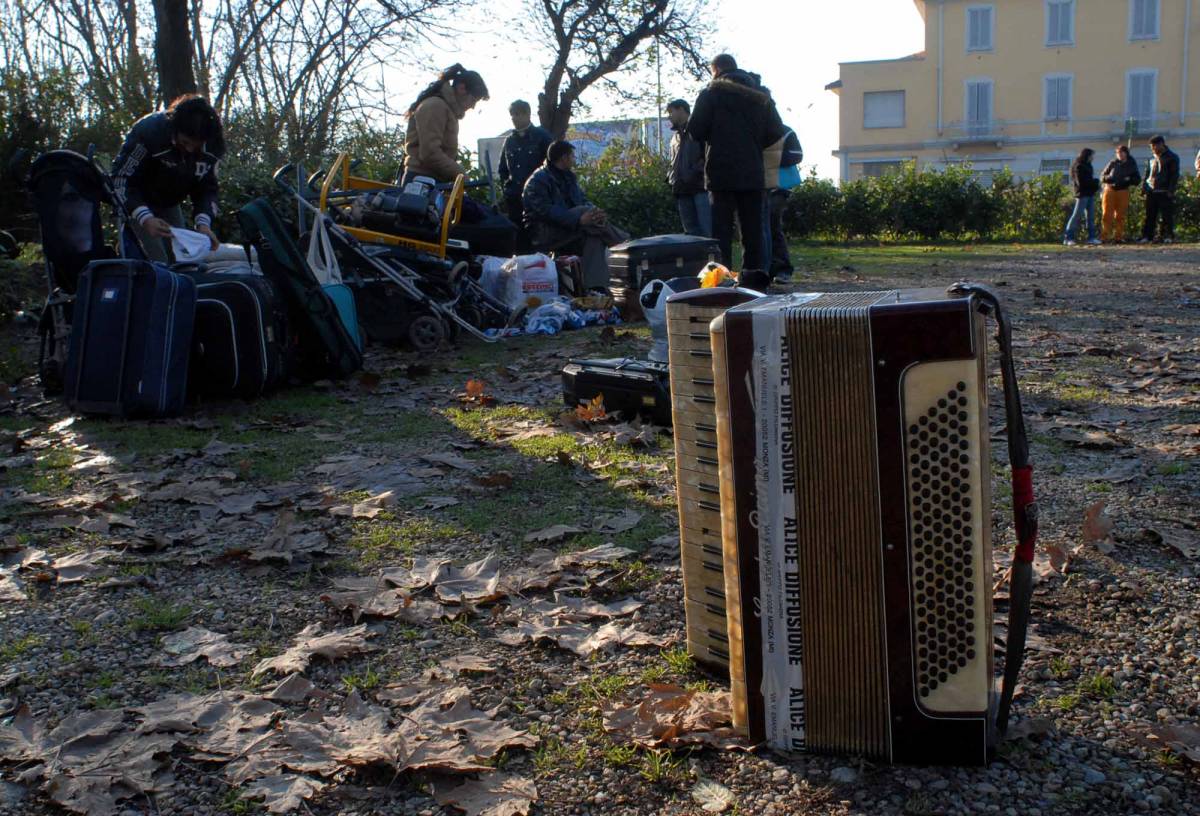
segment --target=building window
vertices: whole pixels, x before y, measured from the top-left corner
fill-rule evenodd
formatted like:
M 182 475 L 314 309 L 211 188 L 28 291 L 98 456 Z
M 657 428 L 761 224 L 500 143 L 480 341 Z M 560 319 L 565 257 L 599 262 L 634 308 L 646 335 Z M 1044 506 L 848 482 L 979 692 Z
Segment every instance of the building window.
M 1046 0 L 1046 46 L 1074 45 L 1074 0 Z
M 1126 115 L 1129 120 L 1133 120 L 1135 132 L 1145 132 L 1153 129 L 1157 110 L 1157 70 L 1138 70 L 1127 73 L 1127 90 Z
M 864 178 L 877 178 L 900 173 L 903 169 L 905 162 L 898 160 L 890 160 L 888 161 L 876 161 L 866 162 L 862 165 L 861 176 Z
M 993 6 L 972 6 L 967 8 L 967 52 L 994 50 L 993 28 L 994 10 Z
M 1044 78 L 1045 120 L 1050 121 L 1062 121 L 1071 119 L 1071 102 L 1072 76 L 1051 75 Z
M 870 92 L 864 93 L 864 128 L 901 128 L 905 126 L 905 91 L 887 91 L 885 92 Z
M 1159 38 L 1160 10 L 1159 0 L 1130 0 L 1130 39 L 1155 39 Z
M 1039 175 L 1046 176 L 1057 176 L 1064 184 L 1069 183 L 1071 159 L 1042 159 L 1039 168 Z
M 993 83 L 991 79 L 967 80 L 965 106 L 967 131 L 969 135 L 987 135 L 991 133 L 992 129 L 993 97 Z

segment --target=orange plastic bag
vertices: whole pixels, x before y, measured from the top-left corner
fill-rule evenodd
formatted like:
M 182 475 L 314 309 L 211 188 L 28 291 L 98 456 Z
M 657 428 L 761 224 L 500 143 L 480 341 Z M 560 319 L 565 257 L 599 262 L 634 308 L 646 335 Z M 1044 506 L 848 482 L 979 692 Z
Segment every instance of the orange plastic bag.
M 716 262 L 709 262 L 701 271 L 698 276 L 700 280 L 701 288 L 710 288 L 719 286 L 728 281 L 736 282 L 736 277 L 728 268 L 721 264 Z

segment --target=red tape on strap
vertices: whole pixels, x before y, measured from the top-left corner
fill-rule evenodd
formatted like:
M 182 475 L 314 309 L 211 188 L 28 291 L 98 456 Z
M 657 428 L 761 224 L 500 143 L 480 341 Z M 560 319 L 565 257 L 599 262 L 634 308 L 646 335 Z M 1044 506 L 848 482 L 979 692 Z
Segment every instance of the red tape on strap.
M 1028 509 L 1035 501 L 1032 477 L 1032 466 L 1019 467 L 1012 470 L 1012 487 L 1014 518 L 1018 541 L 1015 553 L 1017 559 L 1031 564 L 1034 559 L 1034 547 L 1037 531 L 1036 519 L 1030 521 Z

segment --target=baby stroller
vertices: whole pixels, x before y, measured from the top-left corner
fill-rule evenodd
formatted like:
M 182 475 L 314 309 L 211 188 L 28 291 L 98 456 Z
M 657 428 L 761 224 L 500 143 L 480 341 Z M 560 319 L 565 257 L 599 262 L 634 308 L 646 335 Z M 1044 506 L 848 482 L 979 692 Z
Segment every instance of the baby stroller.
M 39 377 L 46 394 L 61 393 L 69 342 L 72 308 L 79 276 L 90 261 L 116 257 L 116 252 L 104 243 L 102 213 L 102 205 L 116 206 L 109 179 L 90 158 L 69 150 L 54 150 L 37 157 L 21 180 L 31 197 L 39 222 L 47 276 L 48 293 L 39 322 Z
M 324 224 L 345 279 L 355 294 L 360 323 L 372 339 L 387 343 L 406 341 L 417 350 L 430 351 L 464 331 L 489 343 L 495 340 L 485 330 L 510 325 L 515 317 L 504 304 L 487 294 L 474 277 L 468 244 L 449 238 L 450 230 L 462 209 L 464 179 L 431 190 L 427 197 L 406 196 L 393 186 L 349 175 L 349 158 L 343 153 L 324 174 L 317 191 L 317 174 L 305 180 L 302 170 L 289 164 L 275 173 L 276 182 L 297 201 L 300 231 L 308 219 Z M 390 207 L 371 209 L 369 197 L 391 198 Z M 380 231 L 386 225 L 395 231 Z M 413 224 L 406 230 L 406 219 Z

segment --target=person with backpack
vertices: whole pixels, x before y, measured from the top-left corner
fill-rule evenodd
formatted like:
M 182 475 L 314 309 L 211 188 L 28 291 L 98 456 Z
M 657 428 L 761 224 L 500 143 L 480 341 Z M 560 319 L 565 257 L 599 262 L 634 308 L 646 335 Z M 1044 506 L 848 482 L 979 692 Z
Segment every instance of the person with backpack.
M 479 73 L 467 70 L 460 64 L 456 63 L 441 73 L 438 78 L 421 92 L 406 113 L 409 121 L 405 136 L 405 159 L 401 187 L 417 176 L 429 177 L 440 183 L 449 183 L 466 172 L 458 160 L 459 122 L 478 102 L 489 98 L 488 89 Z
M 720 246 L 723 263 L 732 266 L 732 239 L 735 217 L 740 226 L 744 253 L 740 280 L 744 285 L 766 287 L 769 283 L 764 217 L 764 179 L 763 150 L 782 136 L 783 126 L 769 93 L 765 92 L 756 77 L 738 68 L 736 60 L 729 54 L 719 54 L 710 63 L 712 81 L 698 94 L 687 129 L 692 138 L 705 145 L 705 187 L 709 191 L 713 214 L 713 233 Z
M 206 99 L 194 94 L 187 94 L 174 99 L 166 110 L 149 114 L 138 120 L 131 129 L 114 161 L 111 172 L 114 193 L 150 260 L 167 263 L 171 257 L 172 229 L 185 226 L 180 203 L 190 198 L 195 231 L 207 236 L 214 250 L 220 245 L 212 226 L 218 214 L 218 193 L 217 166 L 226 150 L 220 118 Z
M 1123 243 L 1125 239 L 1125 227 L 1131 189 L 1140 183 L 1141 177 L 1136 160 L 1131 155 L 1128 146 L 1122 144 L 1116 148 L 1114 157 L 1104 168 L 1101 175 L 1103 185 L 1102 202 L 1102 219 L 1101 238 L 1103 243 Z
M 764 151 L 764 181 L 767 191 L 767 216 L 770 251 L 769 260 L 769 273 L 772 282 L 791 283 L 793 268 L 783 227 L 783 217 L 791 190 L 800 184 L 799 164 L 803 159 L 803 153 L 798 136 L 789 128 L 782 137 Z
M 704 146 L 695 140 L 687 131 L 691 110 L 689 103 L 682 99 L 675 99 L 667 104 L 667 114 L 673 131 L 671 141 L 671 166 L 668 177 L 685 234 L 706 237 L 712 236 L 712 213 L 708 195 L 704 187 Z
M 1162 135 L 1155 135 L 1149 141 L 1153 156 L 1150 161 L 1147 173 L 1143 181 L 1143 189 L 1146 195 L 1146 210 L 1142 233 L 1138 243 L 1148 243 L 1155 239 L 1155 233 L 1161 221 L 1157 239 L 1163 243 L 1172 243 L 1174 239 L 1174 200 L 1180 177 L 1180 158 L 1168 147 Z
M 1078 231 L 1082 221 L 1086 219 L 1087 233 L 1087 242 L 1090 246 L 1100 244 L 1097 234 L 1095 219 L 1095 196 L 1099 189 L 1100 181 L 1095 177 L 1092 160 L 1095 151 L 1090 148 L 1084 148 L 1073 163 L 1070 170 L 1070 177 L 1075 199 L 1074 208 L 1066 226 L 1063 243 L 1067 246 L 1073 246 L 1077 244 Z

